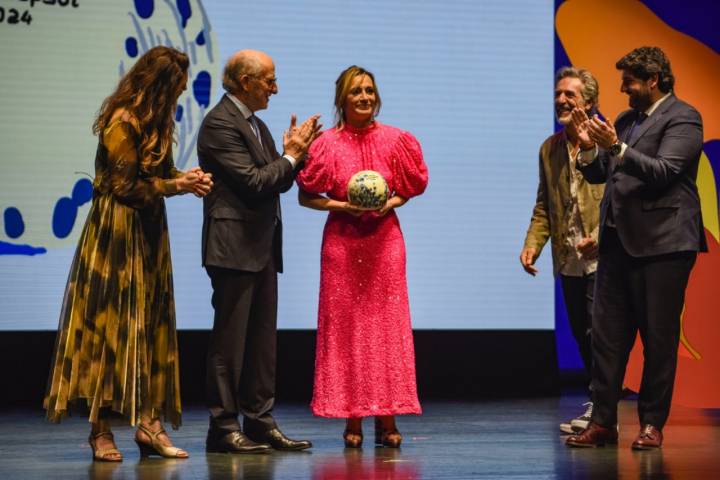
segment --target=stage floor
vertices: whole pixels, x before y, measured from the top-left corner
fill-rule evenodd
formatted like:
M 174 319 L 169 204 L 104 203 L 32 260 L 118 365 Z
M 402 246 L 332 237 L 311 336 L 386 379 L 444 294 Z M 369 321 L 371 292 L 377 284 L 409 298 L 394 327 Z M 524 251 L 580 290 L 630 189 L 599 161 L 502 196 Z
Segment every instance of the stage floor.
M 121 464 L 92 462 L 90 448 L 86 441 L 89 426 L 83 418 L 71 418 L 59 425 L 46 424 L 40 411 L 0 411 L 0 479 L 73 479 L 88 478 L 111 479 L 301 479 L 435 479 L 508 478 L 531 479 L 572 478 L 669 478 L 694 479 L 718 478 L 720 474 L 720 411 L 674 407 L 669 424 L 665 429 L 665 445 L 660 451 L 634 452 L 629 447 L 638 429 L 634 400 L 624 400 L 620 406 L 620 445 L 595 449 L 570 449 L 565 446 L 557 424 L 581 412 L 583 397 L 576 395 L 566 395 L 560 398 L 519 399 L 467 402 L 428 401 L 423 403 L 424 415 L 417 417 L 401 417 L 398 424 L 405 438 L 400 450 L 374 447 L 372 443 L 372 422 L 366 419 L 366 445 L 361 449 L 344 449 L 341 438 L 344 421 L 313 418 L 305 405 L 279 405 L 274 412 L 281 428 L 291 437 L 312 439 L 315 448 L 304 452 L 251 455 L 208 454 L 203 451 L 208 416 L 202 407 L 187 408 L 182 429 L 171 434 L 176 444 L 190 451 L 190 460 L 141 459 L 129 427 L 115 428 L 116 442 L 126 458 Z

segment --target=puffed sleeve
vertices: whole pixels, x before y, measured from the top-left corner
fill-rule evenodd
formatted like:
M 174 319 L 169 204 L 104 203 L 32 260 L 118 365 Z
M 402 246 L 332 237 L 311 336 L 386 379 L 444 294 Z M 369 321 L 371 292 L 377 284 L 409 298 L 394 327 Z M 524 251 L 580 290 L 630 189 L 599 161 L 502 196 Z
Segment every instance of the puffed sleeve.
M 310 148 L 303 168 L 297 176 L 296 179 L 299 188 L 309 193 L 319 194 L 328 192 L 333 189 L 334 165 L 332 157 L 330 153 L 329 139 L 330 135 L 325 131 L 312 144 Z
M 107 128 L 103 135 L 103 143 L 108 151 L 109 172 L 111 192 L 120 202 L 133 208 L 143 208 L 160 197 L 173 195 L 178 193 L 177 186 L 175 179 L 165 179 L 157 177 L 144 177 L 140 175 L 140 164 L 137 147 L 135 130 L 130 123 L 120 121 L 114 123 Z
M 395 194 L 408 198 L 422 194 L 427 187 L 428 179 L 428 170 L 424 161 L 421 147 L 417 139 L 411 133 L 404 132 L 400 135 L 392 155 L 393 167 L 393 187 Z

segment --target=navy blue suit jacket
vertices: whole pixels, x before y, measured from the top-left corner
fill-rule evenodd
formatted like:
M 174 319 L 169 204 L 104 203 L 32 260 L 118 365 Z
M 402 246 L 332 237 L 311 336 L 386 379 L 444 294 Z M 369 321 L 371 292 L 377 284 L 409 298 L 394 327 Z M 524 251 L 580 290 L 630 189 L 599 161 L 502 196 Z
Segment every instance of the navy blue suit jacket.
M 707 251 L 696 180 L 703 143 L 702 119 L 696 109 L 672 95 L 661 103 L 654 112 L 636 127 L 632 140 L 627 141 L 637 117 L 635 110 L 625 111 L 618 116 L 615 126 L 619 139 L 627 144 L 621 164 L 607 152 L 601 149 L 597 158 L 590 164 L 577 167 L 591 184 L 607 182 L 602 202 L 599 241 L 601 246 L 609 207 L 611 208 L 618 235 L 626 251 L 637 258 L 684 251 Z

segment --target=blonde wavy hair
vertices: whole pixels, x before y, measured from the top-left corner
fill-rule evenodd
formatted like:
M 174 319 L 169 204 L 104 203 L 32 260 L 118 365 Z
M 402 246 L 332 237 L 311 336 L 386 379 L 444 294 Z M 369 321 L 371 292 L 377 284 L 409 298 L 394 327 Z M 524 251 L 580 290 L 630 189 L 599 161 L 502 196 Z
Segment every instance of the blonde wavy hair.
M 353 65 L 342 71 L 335 83 L 336 87 L 335 98 L 334 102 L 335 108 L 335 119 L 337 128 L 341 130 L 345 123 L 344 103 L 351 88 L 353 81 L 356 77 L 366 75 L 371 79 L 375 93 L 376 101 L 373 113 L 373 118 L 379 114 L 382 105 L 380 94 L 373 74 L 369 71 L 356 65 Z

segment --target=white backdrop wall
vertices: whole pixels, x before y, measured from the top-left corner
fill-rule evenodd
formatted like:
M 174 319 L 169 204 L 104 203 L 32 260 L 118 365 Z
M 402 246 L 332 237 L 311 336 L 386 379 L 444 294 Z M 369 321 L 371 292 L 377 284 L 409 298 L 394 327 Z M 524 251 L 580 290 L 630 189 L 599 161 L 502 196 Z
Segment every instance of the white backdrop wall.
M 4 228 L 0 229 L 0 330 L 55 330 L 67 272 L 90 203 L 78 204 L 74 223 L 66 236 L 59 237 L 53 224 L 60 198 L 70 196 L 74 185 L 92 171 L 97 139 L 89 132 L 95 112 L 134 59 L 130 54 L 136 44 L 140 53 L 155 43 L 171 44 L 192 52 L 191 82 L 180 103 L 183 107 L 175 156 L 184 167 L 195 165 L 194 136 L 207 103 L 212 107 L 221 96 L 220 76 L 224 62 L 238 48 L 262 49 L 275 58 L 280 92 L 260 114 L 279 143 L 292 111 L 302 117 L 321 112 L 325 126 L 331 126 L 334 82 L 340 71 L 353 63 L 374 71 L 384 103 L 379 120 L 414 133 L 422 144 L 430 174 L 429 190 L 398 211 L 407 246 L 410 301 L 415 329 L 553 329 L 552 275 L 548 250 L 541 259 L 538 279 L 524 275 L 517 260 L 534 202 L 537 184 L 539 144 L 552 132 L 553 2 L 528 0 L 439 1 L 383 0 L 313 1 L 144 1 L 76 0 L 67 7 L 0 1 L 6 16 L 0 23 L 0 136 L 0 208 Z M 325 214 L 297 206 L 297 187 L 283 196 L 285 273 L 280 278 L 279 327 L 284 328 L 314 328 L 316 323 L 320 243 Z M 167 200 L 179 328 L 211 328 L 210 281 L 200 266 L 201 200 L 188 196 Z M 7 23 L 10 8 L 32 15 L 31 22 Z M 16 254 L 23 245 L 46 250 L 36 255 Z M 210 93 L 203 93 L 203 71 L 210 75 Z M 15 211 L 22 216 L 22 234 L 18 232 Z

